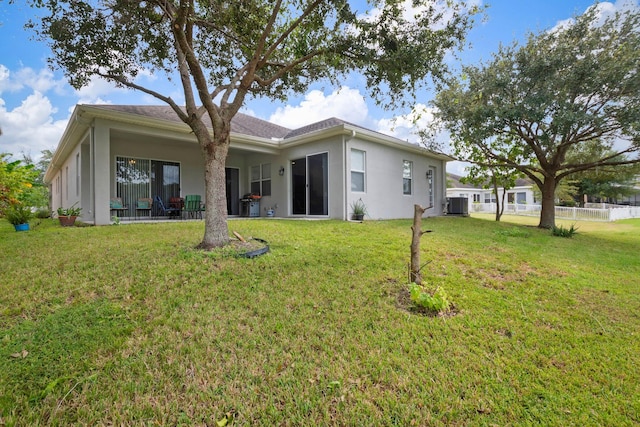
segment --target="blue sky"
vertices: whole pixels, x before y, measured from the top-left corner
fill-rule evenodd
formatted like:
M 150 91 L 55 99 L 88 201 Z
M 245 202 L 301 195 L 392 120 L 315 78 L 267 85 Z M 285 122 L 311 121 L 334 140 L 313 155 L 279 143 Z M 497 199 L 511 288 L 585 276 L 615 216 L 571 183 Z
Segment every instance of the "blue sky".
M 0 127 L 3 133 L 0 137 L 0 153 L 8 152 L 19 158 L 23 152 L 37 158 L 42 149 L 55 149 L 74 106 L 79 103 L 137 104 L 159 104 L 160 102 L 146 95 L 129 90 L 119 89 L 104 81 L 94 81 L 87 87 L 77 91 L 69 86 L 61 72 L 49 70 L 47 65 L 48 47 L 23 28 L 28 19 L 36 17 L 35 11 L 17 0 L 14 4 L 0 0 Z M 333 88 L 326 85 L 317 85 L 304 95 L 289 98 L 286 103 L 263 100 L 251 100 L 245 106 L 244 112 L 293 128 L 333 116 L 407 140 L 415 140 L 408 111 L 382 111 L 368 98 L 359 78 L 354 76 L 344 81 L 342 88 Z M 589 8 L 595 2 L 586 0 L 476 0 L 487 6 L 486 19 L 476 24 L 467 38 L 471 46 L 460 55 L 465 64 L 489 59 L 500 43 L 509 44 L 515 40 L 522 41 L 528 31 L 538 32 L 549 29 Z M 638 8 L 638 0 L 618 0 L 610 2 L 601 2 L 598 7 L 604 14 L 631 7 Z M 146 83 L 173 95 L 176 100 L 181 98 L 178 88 L 167 86 L 163 79 L 149 76 Z M 420 103 L 426 105 L 431 97 L 429 92 L 420 94 Z M 447 168 L 453 172 L 462 173 L 461 164 L 453 163 Z

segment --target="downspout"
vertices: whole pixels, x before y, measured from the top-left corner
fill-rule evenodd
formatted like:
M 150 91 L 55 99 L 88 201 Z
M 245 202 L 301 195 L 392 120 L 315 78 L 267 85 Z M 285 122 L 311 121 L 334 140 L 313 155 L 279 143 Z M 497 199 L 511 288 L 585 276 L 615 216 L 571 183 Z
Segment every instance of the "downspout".
M 446 200 L 447 179 L 446 164 L 447 164 L 446 160 L 441 160 L 441 183 L 439 187 L 441 208 L 437 216 L 441 216 L 445 214 L 446 210 L 447 201 Z M 435 199 L 434 202 L 435 204 Z
M 95 126 L 92 124 L 90 127 L 90 182 L 89 187 L 91 192 L 90 199 L 90 208 L 89 212 L 91 215 L 95 225 L 95 208 L 96 202 L 95 198 L 96 193 L 95 188 Z

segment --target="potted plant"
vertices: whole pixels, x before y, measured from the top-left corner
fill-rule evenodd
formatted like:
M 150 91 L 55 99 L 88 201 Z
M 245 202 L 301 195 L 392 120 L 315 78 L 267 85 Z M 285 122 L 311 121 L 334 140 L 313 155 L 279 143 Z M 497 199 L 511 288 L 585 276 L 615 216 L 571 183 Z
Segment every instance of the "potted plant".
M 79 216 L 82 208 L 74 206 L 77 204 L 75 204 L 68 208 L 64 208 L 60 207 L 57 210 L 58 218 L 61 226 L 73 226 L 76 220 L 77 216 Z
M 367 213 L 367 211 L 366 206 L 362 200 L 363 199 L 358 199 L 358 200 L 354 202 L 351 204 L 352 216 L 352 220 L 358 221 L 362 221 Z
M 33 213 L 30 208 L 21 204 L 16 203 L 11 205 L 5 212 L 5 216 L 8 222 L 14 225 L 15 231 L 25 231 L 29 230 L 29 222 L 33 217 Z

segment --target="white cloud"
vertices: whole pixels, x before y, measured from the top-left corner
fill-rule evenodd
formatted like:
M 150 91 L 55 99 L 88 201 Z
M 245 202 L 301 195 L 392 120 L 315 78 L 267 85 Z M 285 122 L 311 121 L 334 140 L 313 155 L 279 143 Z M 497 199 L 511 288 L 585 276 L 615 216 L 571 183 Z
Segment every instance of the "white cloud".
M 102 100 L 105 95 L 112 95 L 117 92 L 127 92 L 129 89 L 122 88 L 118 88 L 112 83 L 99 77 L 92 77 L 87 85 L 75 91 L 78 98 L 78 104 L 110 104 L 110 102 Z
M 53 90 L 57 93 L 62 93 L 66 82 L 62 79 L 56 79 L 50 69 L 44 68 L 37 71 L 29 67 L 22 67 L 16 71 L 12 71 L 2 64 L 0 64 L 0 94 L 8 92 L 16 92 L 26 88 L 43 93 Z
M 411 23 L 416 22 L 417 18 L 425 14 L 430 14 L 435 17 L 440 16 L 439 20 L 433 23 L 433 29 L 438 30 L 444 28 L 446 24 L 450 22 L 454 17 L 455 10 L 448 0 L 432 0 L 423 5 L 415 6 L 413 0 L 404 0 L 399 6 L 402 11 L 402 18 L 406 21 Z M 467 0 L 466 3 L 456 2 L 456 6 L 461 7 L 460 13 L 466 13 L 475 8 L 482 6 L 482 0 Z M 382 15 L 383 10 L 377 7 L 366 12 L 358 17 L 372 23 Z
M 398 116 L 391 119 L 382 119 L 377 121 L 376 129 L 377 131 L 411 143 L 424 144 L 419 133 L 421 130 L 426 135 L 429 148 L 449 154 L 451 153 L 450 140 L 450 134 L 444 129 L 431 129 L 434 121 L 434 109 L 423 104 L 416 104 L 408 114 Z
M 419 138 L 417 132 L 421 129 L 425 129 L 433 120 L 433 116 L 432 109 L 423 104 L 416 104 L 408 114 L 399 116 L 389 119 L 382 119 L 377 121 L 377 131 L 412 143 L 419 143 Z
M 0 152 L 11 153 L 15 157 L 21 157 L 20 153 L 30 154 L 36 160 L 39 156 L 41 151 L 45 149 L 54 150 L 66 126 L 68 119 L 54 121 L 52 117 L 56 112 L 49 99 L 36 91 L 22 101 L 21 105 L 11 110 L 6 109 L 4 100 L 0 98 L 0 125 L 2 129 L 2 136 L 0 136 Z
M 637 0 L 617 0 L 615 3 L 609 2 L 596 3 L 588 8 L 587 10 L 594 8 L 596 11 L 597 15 L 596 24 L 601 26 L 605 21 L 607 19 L 618 13 L 624 13 L 632 11 L 637 11 L 639 7 Z M 558 21 L 554 27 L 549 31 L 555 32 L 563 29 L 571 25 L 575 22 L 575 18 L 569 18 L 567 19 Z
M 617 0 L 615 3 L 607 2 L 598 3 L 590 7 L 589 9 L 593 8 L 597 11 L 598 17 L 598 23 L 601 24 L 608 18 L 612 17 L 614 14 L 619 12 L 623 14 L 630 11 L 638 9 L 638 4 L 637 0 Z
M 22 86 L 21 84 L 13 79 L 12 78 L 10 70 L 4 65 L 0 64 L 0 94 L 7 92 L 11 92 L 19 90 Z
M 52 71 L 46 68 L 36 71 L 29 67 L 25 67 L 18 70 L 15 74 L 15 80 L 19 82 L 24 86 L 40 93 L 45 93 L 51 90 L 59 94 L 64 93 L 64 88 L 67 82 L 63 79 L 56 79 Z
M 368 117 L 368 108 L 362 95 L 358 90 L 344 86 L 328 95 L 318 90 L 314 90 L 308 93 L 298 106 L 289 105 L 279 108 L 272 114 L 268 120 L 282 126 L 294 129 L 326 119 L 336 117 L 349 122 L 360 125 L 365 125 Z
M 466 176 L 467 174 L 466 168 L 470 166 L 471 166 L 471 164 L 467 162 L 457 161 L 453 161 L 451 162 L 447 162 L 446 171 L 453 174 L 461 176 Z

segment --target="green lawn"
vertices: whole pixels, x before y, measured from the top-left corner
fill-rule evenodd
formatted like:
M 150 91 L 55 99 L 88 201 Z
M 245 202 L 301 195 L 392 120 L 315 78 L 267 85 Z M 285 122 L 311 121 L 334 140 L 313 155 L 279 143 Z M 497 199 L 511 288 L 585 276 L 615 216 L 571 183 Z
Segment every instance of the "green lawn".
M 411 230 L 409 220 L 353 223 L 326 221 L 231 220 L 229 229 L 270 241 L 271 253 L 251 260 L 194 251 L 203 233 L 202 221 L 93 227 L 62 228 L 49 219 L 28 232 L 16 233 L 6 221 L 0 224 L 0 425 L 214 425 L 227 417 L 231 425 L 271 426 L 478 425 L 640 425 L 640 219 L 609 223 L 577 223 L 579 233 L 572 239 L 559 238 L 529 225 L 474 218 L 424 219 L 424 228 L 435 230 L 422 240 L 425 282 L 444 286 L 457 308 L 454 316 L 429 317 L 407 310 L 405 292 Z

